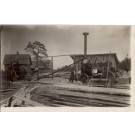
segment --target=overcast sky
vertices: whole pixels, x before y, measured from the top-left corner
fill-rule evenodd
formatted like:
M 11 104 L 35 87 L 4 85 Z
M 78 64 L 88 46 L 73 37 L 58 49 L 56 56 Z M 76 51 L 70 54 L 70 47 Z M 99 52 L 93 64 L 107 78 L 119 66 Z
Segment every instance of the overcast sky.
M 9 26 L 4 26 L 3 30 L 2 31 L 2 63 L 5 54 L 13 54 L 19 51 L 19 53 L 26 53 L 24 49 L 27 45 L 29 41 L 34 42 L 34 41 L 38 41 L 42 43 L 46 46 L 48 55 L 50 56 L 53 55 L 76 54 L 83 54 L 84 50 L 83 52 L 84 41 L 82 33 L 85 32 L 89 32 L 88 41 L 88 48 L 87 52 L 88 54 L 92 54 L 109 53 L 110 51 L 113 53 L 117 53 L 118 60 L 122 60 L 128 54 L 130 57 L 130 26 L 106 26 L 78 25 L 21 25 L 23 26 L 17 25 L 11 25 Z M 61 66 L 66 64 L 67 65 L 72 63 L 73 62 L 71 58 L 69 57 L 61 57 L 59 58 L 55 58 L 54 61 L 54 68 Z

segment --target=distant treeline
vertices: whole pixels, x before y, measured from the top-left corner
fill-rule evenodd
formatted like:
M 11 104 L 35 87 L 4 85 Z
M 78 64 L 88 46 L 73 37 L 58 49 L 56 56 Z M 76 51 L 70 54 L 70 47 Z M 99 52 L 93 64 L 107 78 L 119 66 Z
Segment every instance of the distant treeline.
M 119 62 L 119 68 L 122 70 L 127 71 L 125 72 L 131 71 L 131 58 L 127 58 L 127 56 L 124 60 L 120 61 Z

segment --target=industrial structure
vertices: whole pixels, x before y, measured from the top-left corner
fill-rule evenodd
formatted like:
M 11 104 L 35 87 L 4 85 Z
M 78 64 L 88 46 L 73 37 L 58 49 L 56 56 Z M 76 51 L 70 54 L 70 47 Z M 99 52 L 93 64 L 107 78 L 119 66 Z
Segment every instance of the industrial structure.
M 92 64 L 93 65 L 102 63 L 103 64 L 107 64 L 109 60 L 110 62 L 112 67 L 116 70 L 118 69 L 118 59 L 116 53 L 107 53 L 105 54 L 88 54 L 87 57 L 88 62 Z M 76 73 L 81 70 L 81 66 L 82 62 L 81 60 L 85 57 L 84 56 L 83 54 L 74 54 L 76 55 L 71 55 L 71 57 L 73 60 L 75 64 L 75 69 Z M 77 62 L 78 61 L 80 62 Z

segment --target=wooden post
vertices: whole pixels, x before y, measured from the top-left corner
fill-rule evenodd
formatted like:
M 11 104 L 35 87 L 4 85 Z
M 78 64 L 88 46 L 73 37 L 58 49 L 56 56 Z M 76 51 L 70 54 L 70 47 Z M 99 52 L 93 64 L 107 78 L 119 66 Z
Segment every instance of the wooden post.
M 75 72 L 75 77 L 77 81 L 78 79 L 78 64 L 76 63 L 75 62 L 78 61 L 75 59 L 77 59 L 74 55 L 74 63 L 75 63 L 74 66 Z
M 110 66 L 109 68 L 110 64 L 110 60 L 111 50 L 109 55 L 108 62 L 107 70 L 106 83 L 106 87 L 108 87 L 108 80 L 109 70 Z
M 52 57 L 52 81 L 54 77 L 53 70 L 53 55 Z

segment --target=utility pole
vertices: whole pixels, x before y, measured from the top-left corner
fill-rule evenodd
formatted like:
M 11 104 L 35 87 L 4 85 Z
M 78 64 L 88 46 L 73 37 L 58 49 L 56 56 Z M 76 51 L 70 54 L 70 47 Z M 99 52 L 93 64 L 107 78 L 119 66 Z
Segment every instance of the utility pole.
M 52 57 L 52 81 L 53 79 L 53 55 Z
M 109 82 L 110 84 L 109 80 L 109 76 L 110 64 L 111 50 L 108 57 L 108 60 L 107 71 L 106 82 L 106 86 L 108 89 Z
M 87 32 L 85 32 L 83 33 L 84 37 L 84 55 L 85 59 L 87 56 L 87 35 L 89 35 L 89 33 Z

